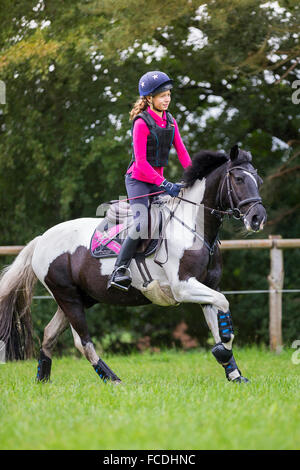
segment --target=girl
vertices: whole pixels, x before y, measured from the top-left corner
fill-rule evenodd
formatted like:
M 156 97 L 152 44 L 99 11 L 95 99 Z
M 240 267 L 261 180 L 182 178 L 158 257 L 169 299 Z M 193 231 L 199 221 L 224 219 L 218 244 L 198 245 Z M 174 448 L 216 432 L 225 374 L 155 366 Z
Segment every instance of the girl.
M 129 198 L 164 190 L 172 197 L 176 197 L 182 186 L 176 183 L 172 183 L 166 180 L 163 175 L 163 168 L 167 166 L 170 149 L 173 144 L 177 152 L 181 165 L 185 168 L 191 164 L 191 159 L 182 141 L 176 121 L 167 110 L 171 100 L 171 90 L 174 82 L 164 72 L 154 71 L 143 75 L 139 82 L 139 92 L 140 96 L 130 113 L 130 117 L 133 122 L 132 130 L 133 148 L 132 159 L 128 167 L 125 177 L 125 184 Z M 149 199 L 150 195 L 130 200 L 130 204 L 135 222 L 133 227 L 131 227 L 118 255 L 113 272 L 109 279 L 107 289 L 113 286 L 127 292 L 131 283 L 130 271 L 128 267 L 136 251 L 137 246 L 142 238 L 148 238 L 148 217 Z

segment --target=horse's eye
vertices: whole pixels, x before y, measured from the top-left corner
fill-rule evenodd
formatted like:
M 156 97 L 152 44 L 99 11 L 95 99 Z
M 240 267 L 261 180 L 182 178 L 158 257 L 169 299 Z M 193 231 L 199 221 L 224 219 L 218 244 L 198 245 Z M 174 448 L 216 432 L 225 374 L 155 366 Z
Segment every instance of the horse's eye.
M 241 177 L 236 177 L 235 180 L 237 184 L 240 184 L 244 182 L 244 179 Z

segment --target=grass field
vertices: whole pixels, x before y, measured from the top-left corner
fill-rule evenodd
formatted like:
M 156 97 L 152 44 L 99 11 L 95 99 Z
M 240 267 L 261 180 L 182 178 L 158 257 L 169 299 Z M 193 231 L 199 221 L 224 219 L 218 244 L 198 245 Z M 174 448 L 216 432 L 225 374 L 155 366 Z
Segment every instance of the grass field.
M 271 354 L 268 350 L 251 348 L 235 350 L 238 365 L 252 383 L 239 385 L 227 382 L 222 368 L 208 352 L 201 351 L 185 352 L 168 351 L 154 354 L 102 357 L 124 381 L 124 385 L 103 384 L 85 359 L 65 358 L 53 360 L 52 382 L 48 384 L 36 384 L 34 380 L 36 372 L 36 361 L 0 364 L 0 384 L 1 388 L 0 411 L 0 449 L 149 449 L 153 450 L 220 449 L 300 449 L 300 366 L 291 361 L 293 350 L 286 350 L 280 355 Z

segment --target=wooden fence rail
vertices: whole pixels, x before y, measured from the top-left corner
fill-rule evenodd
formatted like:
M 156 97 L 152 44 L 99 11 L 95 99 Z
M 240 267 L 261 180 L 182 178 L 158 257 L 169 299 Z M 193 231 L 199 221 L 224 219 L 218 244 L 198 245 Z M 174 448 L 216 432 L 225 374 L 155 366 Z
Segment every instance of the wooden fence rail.
M 269 290 L 269 337 L 270 349 L 276 352 L 280 352 L 282 348 L 282 300 L 284 276 L 284 268 L 283 249 L 287 249 L 300 248 L 300 239 L 283 239 L 277 235 L 270 235 L 268 239 L 236 240 L 225 240 L 221 241 L 221 250 L 259 249 L 270 249 L 270 271 L 268 276 Z M 16 255 L 22 250 L 24 246 L 0 246 L 0 255 Z
M 221 243 L 221 249 L 225 250 L 240 249 L 270 249 L 270 271 L 268 276 L 269 290 L 269 341 L 271 351 L 280 352 L 282 349 L 282 300 L 284 277 L 284 268 L 283 249 L 294 248 L 300 248 L 300 239 L 282 239 L 280 235 L 270 235 L 268 239 L 244 240 L 226 240 Z

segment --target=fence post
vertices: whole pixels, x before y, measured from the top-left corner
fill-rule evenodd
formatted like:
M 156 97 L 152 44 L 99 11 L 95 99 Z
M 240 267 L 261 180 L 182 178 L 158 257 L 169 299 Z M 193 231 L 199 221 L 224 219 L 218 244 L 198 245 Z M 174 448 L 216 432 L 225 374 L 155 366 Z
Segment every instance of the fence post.
M 280 353 L 282 349 L 282 292 L 277 292 L 283 290 L 284 273 L 283 254 L 282 249 L 277 248 L 276 240 L 280 239 L 282 236 L 272 235 L 268 236 L 273 242 L 270 251 L 270 273 L 268 277 L 269 285 L 269 330 L 270 350 Z

